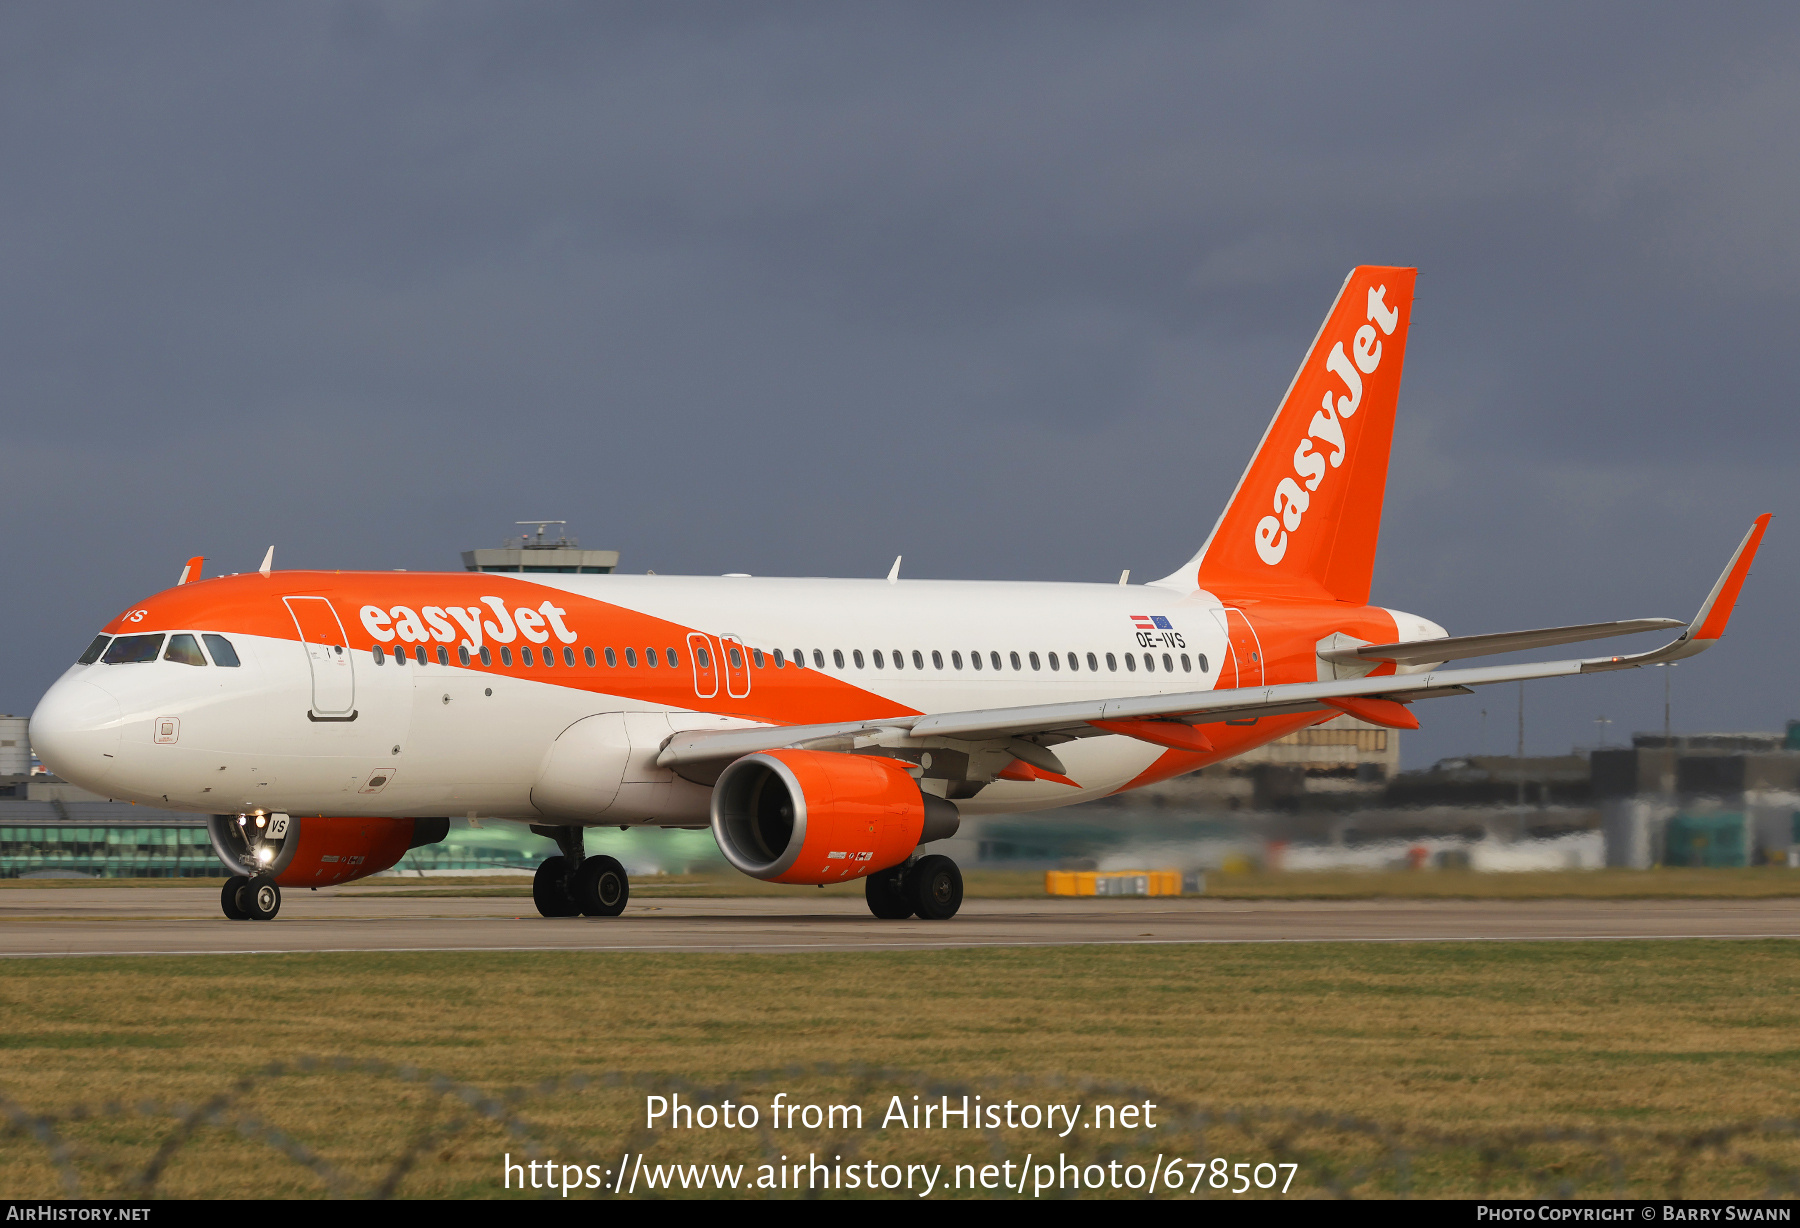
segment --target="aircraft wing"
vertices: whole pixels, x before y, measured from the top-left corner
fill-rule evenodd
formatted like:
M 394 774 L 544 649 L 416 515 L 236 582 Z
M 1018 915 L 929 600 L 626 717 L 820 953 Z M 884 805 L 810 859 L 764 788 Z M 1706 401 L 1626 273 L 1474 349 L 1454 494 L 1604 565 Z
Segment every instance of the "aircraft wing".
M 1195 725 L 1300 712 L 1343 711 L 1332 700 L 1382 700 L 1395 705 L 1470 691 L 1477 686 L 1641 667 L 1683 659 L 1706 650 L 1722 636 L 1770 517 L 1766 514 L 1755 521 L 1697 614 L 1678 637 L 1657 649 L 1633 655 L 1443 670 L 1403 675 L 1123 697 L 794 726 L 772 726 L 674 735 L 656 761 L 665 767 L 727 759 L 782 747 L 843 745 L 846 750 L 858 738 L 951 738 L 971 741 L 1010 740 L 1025 761 L 1044 758 L 1044 748 L 1025 739 L 1058 741 L 1113 732 L 1096 726 L 1097 722 L 1142 721 Z M 1057 771 L 1053 757 L 1036 765 Z M 1667 620 L 1640 620 L 1656 627 Z

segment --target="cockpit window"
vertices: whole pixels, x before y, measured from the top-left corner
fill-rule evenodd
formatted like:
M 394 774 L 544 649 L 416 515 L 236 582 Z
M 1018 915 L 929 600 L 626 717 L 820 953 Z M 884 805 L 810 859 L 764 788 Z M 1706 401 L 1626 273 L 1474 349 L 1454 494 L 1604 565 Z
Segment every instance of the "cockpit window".
M 103 654 L 102 661 L 107 664 L 136 663 L 155 661 L 159 655 L 165 638 L 161 633 L 117 637 Z
M 78 659 L 78 664 L 85 665 L 90 665 L 97 662 L 112 637 L 102 634 L 96 636 L 89 646 Z
M 171 636 L 167 650 L 162 659 L 192 666 L 205 666 L 207 662 L 194 635 L 187 633 L 178 633 Z
M 203 633 L 202 638 L 216 666 L 225 667 L 239 667 L 241 663 L 233 646 L 225 637 L 215 634 Z

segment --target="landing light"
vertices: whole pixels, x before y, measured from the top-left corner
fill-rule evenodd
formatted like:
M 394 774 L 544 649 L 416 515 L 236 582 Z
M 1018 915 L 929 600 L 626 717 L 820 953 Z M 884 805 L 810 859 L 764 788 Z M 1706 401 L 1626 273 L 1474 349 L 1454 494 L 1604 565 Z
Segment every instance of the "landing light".
M 257 857 L 260 862 L 265 863 L 272 861 L 273 857 L 273 852 L 269 848 L 265 847 L 257 850 Z
M 259 814 L 255 819 L 255 823 L 258 828 L 261 828 L 265 826 L 266 821 L 265 817 Z
M 240 826 L 244 826 L 247 825 L 247 817 L 241 814 L 237 819 Z

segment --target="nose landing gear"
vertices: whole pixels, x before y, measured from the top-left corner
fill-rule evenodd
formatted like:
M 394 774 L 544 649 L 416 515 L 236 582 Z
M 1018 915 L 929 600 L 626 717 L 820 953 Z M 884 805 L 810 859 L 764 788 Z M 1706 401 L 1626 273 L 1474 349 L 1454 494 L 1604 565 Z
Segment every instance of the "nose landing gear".
M 281 889 L 270 875 L 261 874 L 254 876 L 234 876 L 228 879 L 221 891 L 221 906 L 225 917 L 234 920 L 271 920 L 278 914 L 281 904 Z
M 533 825 L 533 832 L 556 839 L 563 855 L 548 858 L 538 867 L 533 884 L 533 898 L 540 914 L 546 917 L 570 917 L 580 915 L 595 917 L 617 916 L 624 911 L 629 897 L 629 878 L 620 863 L 609 855 L 583 856 L 583 828 Z

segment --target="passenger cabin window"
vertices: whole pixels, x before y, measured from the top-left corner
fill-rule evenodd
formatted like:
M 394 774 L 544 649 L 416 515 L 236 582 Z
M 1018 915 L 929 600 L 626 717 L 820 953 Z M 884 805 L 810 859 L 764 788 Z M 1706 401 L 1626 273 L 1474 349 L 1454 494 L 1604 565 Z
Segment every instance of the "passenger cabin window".
M 1154 655 L 1147 652 L 1143 654 L 1144 667 L 1147 672 L 1154 672 L 1156 667 Z
M 941 671 L 944 667 L 943 659 L 940 651 L 933 650 L 931 656 L 933 664 L 933 668 Z
M 573 668 L 575 664 L 575 653 L 573 648 L 565 646 L 562 651 L 563 661 L 565 667 Z M 592 649 L 587 649 L 587 663 L 591 666 L 593 662 L 592 653 Z
M 405 648 L 397 646 L 394 650 L 394 658 L 396 665 L 402 666 L 406 664 L 407 660 L 407 653 Z
M 607 647 L 604 651 L 604 656 L 609 668 L 617 668 L 617 657 L 615 651 L 612 647 Z
M 1188 654 L 1182 653 L 1179 658 L 1184 672 L 1192 672 L 1192 667 Z
M 653 647 L 647 647 L 645 651 L 645 659 L 646 663 L 649 668 L 660 668 L 660 662 L 657 650 Z
M 1124 657 L 1125 664 L 1128 671 L 1132 672 L 1136 672 L 1136 659 L 1133 654 L 1127 653 Z
M 666 657 L 668 665 L 671 669 L 678 668 L 680 663 L 678 655 L 675 648 L 671 647 L 665 649 Z
M 783 650 L 778 649 L 774 651 L 773 657 L 775 668 L 780 669 L 785 667 L 785 658 Z
M 1165 672 L 1172 672 L 1174 667 L 1172 658 L 1167 652 L 1162 655 L 1162 662 Z
M 179 633 L 170 637 L 168 648 L 164 655 L 165 660 L 193 666 L 205 666 L 207 662 L 194 635 L 187 633 Z
M 728 654 L 731 668 L 741 670 L 745 667 L 741 651 L 736 646 L 728 646 Z M 673 650 L 671 650 L 671 664 L 673 664 Z
M 462 666 L 466 667 L 471 664 L 471 655 L 469 649 L 465 646 L 459 645 L 457 650 L 459 662 Z
M 214 666 L 236 668 L 241 664 L 233 645 L 224 636 L 203 632 L 201 638 L 212 659 Z
M 815 667 L 820 668 L 824 668 L 825 659 L 822 650 L 814 649 L 812 654 Z M 840 659 L 838 664 L 841 669 L 841 654 L 839 654 Z
M 130 636 L 122 636 L 114 639 L 101 658 L 102 662 L 106 664 L 154 662 L 160 654 L 165 637 L 161 633 Z
M 845 663 L 843 654 L 841 650 L 834 649 L 832 655 L 835 667 L 841 670 L 845 667 Z
M 624 655 L 627 667 L 632 668 L 636 668 L 638 664 L 634 648 L 627 647 L 624 651 Z
M 924 666 L 922 656 L 919 650 L 913 650 L 912 654 L 913 664 L 915 669 L 923 670 Z M 936 668 L 942 669 L 941 660 L 934 651 L 933 657 L 937 660 Z
M 1096 655 L 1090 652 L 1086 654 L 1087 666 L 1090 671 L 1097 672 L 1099 668 Z
M 1052 652 L 1047 654 L 1048 663 L 1053 671 L 1058 671 L 1061 667 L 1058 653 Z
M 855 666 L 859 669 L 865 668 L 865 662 L 861 650 L 853 650 L 852 654 Z
M 439 645 L 436 649 L 436 659 L 439 665 L 447 666 L 449 662 L 449 655 L 446 647 Z
M 1041 671 L 1041 665 L 1039 655 L 1035 652 L 1029 652 L 1028 657 L 1031 668 L 1035 671 Z M 1018 668 L 1015 653 L 1015 669 Z
M 591 669 L 596 667 L 597 662 L 595 653 L 591 645 L 583 648 L 583 655 L 586 666 Z
M 951 660 L 953 668 L 960 671 L 963 667 L 963 661 L 960 652 L 953 650 L 951 654 Z
M 87 648 L 78 659 L 77 664 L 84 665 L 90 665 L 99 660 L 111 638 L 107 635 L 102 634 L 96 636 Z
M 764 668 L 765 663 L 763 651 L 758 648 L 751 649 L 751 655 L 754 666 L 759 669 Z
M 874 664 L 876 668 L 884 668 L 883 653 L 879 650 L 873 650 L 872 655 Z M 860 659 L 858 664 L 861 664 Z
M 1108 670 L 1116 673 L 1118 666 L 1114 654 L 1110 653 L 1105 654 L 1105 659 Z
M 492 656 L 491 649 L 487 646 L 482 646 L 479 651 L 479 655 L 482 665 L 487 666 L 492 666 Z
M 970 663 L 972 668 L 977 671 L 983 669 L 983 661 L 982 654 L 978 651 L 970 653 Z
M 998 651 L 991 651 L 989 655 L 992 668 L 997 671 L 1002 668 L 1002 663 L 1000 655 Z
M 502 666 L 511 667 L 513 663 L 512 653 L 510 647 L 502 647 L 500 654 Z
M 1209 672 L 1209 666 L 1207 657 L 1203 654 L 1198 654 L 1197 659 L 1198 667 L 1203 674 Z
M 1010 663 L 1014 671 L 1020 671 L 1022 667 L 1020 655 L 1015 651 L 1009 653 Z M 998 668 L 997 662 L 995 667 Z
M 381 665 L 385 664 L 386 657 L 384 648 L 380 645 L 374 645 L 371 650 L 373 662 L 377 665 Z
M 534 653 L 532 648 L 528 646 L 521 647 L 521 663 L 527 667 L 536 665 Z

